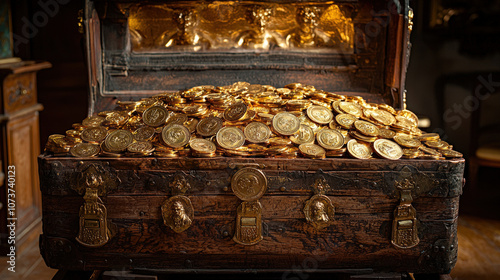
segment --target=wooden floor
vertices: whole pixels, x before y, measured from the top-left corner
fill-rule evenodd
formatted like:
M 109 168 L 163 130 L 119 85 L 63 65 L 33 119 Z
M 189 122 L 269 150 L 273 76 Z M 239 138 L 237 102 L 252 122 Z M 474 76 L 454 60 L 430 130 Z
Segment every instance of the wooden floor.
M 463 215 L 459 217 L 458 235 L 459 245 L 459 252 L 457 264 L 451 274 L 452 278 L 456 280 L 500 280 L 500 221 L 487 219 L 468 215 Z M 51 279 L 57 271 L 46 267 L 39 253 L 38 242 L 36 241 L 21 255 L 18 258 L 16 262 L 16 272 L 13 273 L 7 270 L 7 258 L 3 257 L 0 258 L 0 280 L 16 280 L 27 279 L 40 280 Z

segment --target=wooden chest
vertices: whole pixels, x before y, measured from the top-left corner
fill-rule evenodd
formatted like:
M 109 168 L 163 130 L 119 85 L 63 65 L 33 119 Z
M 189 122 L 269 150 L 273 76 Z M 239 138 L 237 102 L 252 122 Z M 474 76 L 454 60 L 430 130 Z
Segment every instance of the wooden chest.
M 464 160 L 380 159 L 328 158 L 324 159 L 257 157 L 170 158 L 160 157 L 75 157 L 45 153 L 39 157 L 40 186 L 42 192 L 43 234 L 40 238 L 41 253 L 49 267 L 70 270 L 137 269 L 170 272 L 282 272 L 291 277 L 296 271 L 369 273 L 374 272 L 448 273 L 456 263 L 458 202 L 462 191 Z M 350 96 L 361 96 L 369 102 L 386 103 L 403 110 L 405 97 L 404 82 L 410 44 L 411 12 L 406 1 L 368 1 L 362 0 L 302 2 L 279 1 L 267 2 L 192 2 L 95 0 L 86 2 L 85 14 L 91 105 L 89 115 L 114 108 L 118 101 L 125 103 L 166 91 L 176 91 L 204 84 L 223 86 L 239 81 L 283 86 L 292 82 L 308 83 L 327 91 Z M 258 26 L 237 36 L 233 34 L 246 22 Z M 308 39 L 305 33 L 312 28 L 314 35 Z

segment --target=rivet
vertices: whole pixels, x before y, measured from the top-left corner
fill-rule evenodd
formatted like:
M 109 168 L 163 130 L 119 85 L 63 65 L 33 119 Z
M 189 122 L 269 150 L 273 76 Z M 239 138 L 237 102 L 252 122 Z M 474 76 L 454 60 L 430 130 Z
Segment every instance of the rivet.
M 280 191 L 284 192 L 285 190 L 286 192 L 286 187 L 282 186 L 281 188 L 280 186 Z
M 140 216 L 144 216 L 145 214 L 145 212 L 141 211 L 139 212 Z
M 131 259 L 129 259 L 129 263 L 133 263 L 133 260 Z
M 227 231 L 223 231 L 223 236 L 225 237 L 229 236 L 229 232 Z
M 227 187 L 223 187 L 223 191 L 226 192 L 230 189 L 226 186 Z

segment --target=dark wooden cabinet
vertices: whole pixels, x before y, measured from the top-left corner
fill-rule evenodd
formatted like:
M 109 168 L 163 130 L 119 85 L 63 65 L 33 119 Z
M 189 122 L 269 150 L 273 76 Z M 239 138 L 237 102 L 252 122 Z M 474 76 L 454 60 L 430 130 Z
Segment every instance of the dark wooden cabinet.
M 39 113 L 44 107 L 37 102 L 36 71 L 51 67 L 50 63 L 44 62 L 23 62 L 15 64 L 0 65 L 1 98 L 0 115 L 0 139 L 1 147 L 0 154 L 2 162 L 2 171 L 5 175 L 3 185 L 0 189 L 0 249 L 3 256 L 12 244 L 8 244 L 8 239 L 11 231 L 6 227 L 11 217 L 8 212 L 9 204 L 8 198 L 9 178 L 9 166 L 15 166 L 15 181 L 10 177 L 11 183 L 14 183 L 15 199 L 15 210 L 16 224 L 15 231 L 16 241 L 15 246 L 18 254 L 22 251 L 23 245 L 36 238 L 40 230 L 32 230 L 40 226 L 41 208 L 41 197 L 39 189 L 37 163 L 36 159 L 40 152 L 39 135 Z

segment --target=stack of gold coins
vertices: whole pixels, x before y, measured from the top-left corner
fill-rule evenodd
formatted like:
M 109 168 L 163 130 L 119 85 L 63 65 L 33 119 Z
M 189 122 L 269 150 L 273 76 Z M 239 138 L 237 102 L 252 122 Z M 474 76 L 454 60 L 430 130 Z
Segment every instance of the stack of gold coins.
M 414 113 L 408 110 L 397 110 L 386 104 L 368 103 L 360 96 L 348 96 L 317 89 L 313 86 L 297 83 L 278 88 L 268 85 L 255 85 L 239 81 L 233 85 L 218 87 L 208 85 L 195 87 L 184 91 L 163 93 L 136 101 L 118 101 L 114 110 L 102 111 L 75 124 L 63 135 L 56 134 L 49 137 L 45 150 L 58 156 L 71 155 L 77 157 L 145 157 L 149 156 L 173 158 L 184 157 L 209 158 L 221 156 L 234 157 L 262 157 L 289 158 L 304 157 L 314 159 L 349 157 L 364 160 L 374 158 L 391 159 L 430 159 L 459 158 L 463 155 L 453 150 L 453 146 L 444 141 L 436 133 L 424 133 L 417 128 L 418 119 Z

